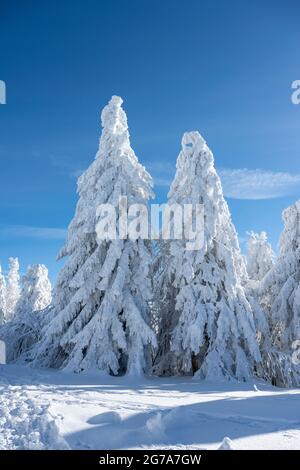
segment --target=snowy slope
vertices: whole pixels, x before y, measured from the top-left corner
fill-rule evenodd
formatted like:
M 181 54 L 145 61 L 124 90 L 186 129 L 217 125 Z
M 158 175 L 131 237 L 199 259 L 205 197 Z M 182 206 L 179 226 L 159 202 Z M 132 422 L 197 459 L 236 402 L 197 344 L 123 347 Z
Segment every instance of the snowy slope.
M 140 379 L 135 382 L 130 378 L 112 378 L 93 373 L 79 375 L 53 371 L 38 371 L 18 366 L 0 366 L 0 449 L 29 448 L 39 449 L 52 448 L 92 449 L 163 448 L 218 449 L 226 436 L 233 442 L 225 440 L 225 445 L 237 449 L 300 449 L 300 390 L 290 390 L 274 388 L 263 383 L 241 384 L 234 382 L 215 383 L 195 381 L 189 378 Z

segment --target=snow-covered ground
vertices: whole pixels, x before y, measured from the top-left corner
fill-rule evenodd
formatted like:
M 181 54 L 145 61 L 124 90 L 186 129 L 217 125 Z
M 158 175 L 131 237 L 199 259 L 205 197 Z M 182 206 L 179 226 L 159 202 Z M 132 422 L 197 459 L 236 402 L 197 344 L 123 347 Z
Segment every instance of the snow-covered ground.
M 77 375 L 53 371 L 38 371 L 19 366 L 0 366 L 0 449 L 114 449 L 139 448 L 218 449 L 224 438 L 229 437 L 231 441 L 225 441 L 234 449 L 300 449 L 300 390 L 288 390 L 275 388 L 259 382 L 244 384 L 234 382 L 218 383 L 202 382 L 187 378 L 143 379 L 134 381 L 131 377 L 112 378 L 95 373 Z

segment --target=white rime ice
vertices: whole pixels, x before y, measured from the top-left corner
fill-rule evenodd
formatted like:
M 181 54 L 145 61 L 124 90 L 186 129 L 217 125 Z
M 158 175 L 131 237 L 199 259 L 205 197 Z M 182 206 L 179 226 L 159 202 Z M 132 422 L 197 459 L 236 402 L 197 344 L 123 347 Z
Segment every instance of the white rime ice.
M 38 341 L 43 319 L 40 315 L 44 314 L 43 310 L 47 308 L 51 302 L 51 284 L 48 278 L 48 270 L 43 264 L 29 266 L 26 275 L 23 276 L 21 281 L 22 287 L 20 296 L 15 308 L 15 312 L 11 321 L 6 322 L 0 332 L 0 338 L 5 341 L 6 345 L 7 358 L 7 362 L 12 362 L 28 352 L 33 345 Z
M 9 260 L 9 271 L 7 280 L 6 295 L 6 320 L 8 321 L 12 319 L 14 315 L 16 306 L 20 296 L 20 290 L 21 290 L 20 286 L 19 263 L 18 258 L 11 257 Z
M 94 161 L 78 180 L 79 201 L 77 205 L 75 216 L 69 227 L 66 245 L 59 254 L 59 258 L 68 257 L 65 265 L 60 272 L 55 290 L 49 324 L 44 329 L 45 338 L 38 346 L 36 363 L 45 366 L 62 367 L 75 371 L 79 371 L 94 368 L 114 374 L 128 373 L 139 374 L 143 372 L 148 364 L 148 349 L 155 344 L 155 336 L 149 325 L 149 302 L 151 298 L 151 285 L 149 273 L 151 262 L 150 248 L 145 241 L 140 238 L 135 239 L 97 240 L 95 228 L 99 220 L 96 214 L 99 205 L 109 203 L 118 208 L 119 196 L 127 196 L 129 204 L 138 203 L 147 204 L 149 199 L 153 197 L 151 177 L 140 164 L 130 145 L 126 114 L 122 108 L 122 98 L 114 96 L 103 110 L 101 116 L 103 129 L 98 152 Z
M 269 367 L 271 369 L 270 378 L 276 385 L 295 386 L 300 386 L 300 376 L 299 355 L 297 361 L 293 360 L 294 347 L 299 349 L 300 329 L 300 199 L 297 202 L 289 207 L 283 212 L 284 230 L 281 236 L 280 243 L 280 251 L 278 259 L 273 267 L 262 281 L 261 290 L 262 303 L 269 313 L 268 317 L 270 326 L 273 349 Z
M 0 265 L 0 325 L 4 323 L 6 315 L 6 281 L 4 275 L 2 274 L 2 270 Z
M 166 373 L 185 374 L 197 371 L 197 375 L 203 378 L 231 378 L 246 379 L 250 375 L 254 364 L 260 361 L 260 356 L 251 306 L 247 300 L 242 285 L 247 276 L 245 264 L 241 255 L 236 232 L 232 223 L 228 207 L 224 199 L 220 180 L 215 170 L 213 155 L 204 140 L 198 132 L 184 133 L 182 141 L 182 148 L 177 161 L 177 171 L 169 193 L 168 204 L 204 204 L 204 248 L 197 251 L 186 251 L 184 240 L 174 240 L 168 243 L 168 254 L 164 254 L 163 264 L 166 268 L 161 271 L 159 283 L 162 287 L 160 307 L 162 324 L 169 326 L 169 332 L 161 330 L 159 342 L 164 348 L 163 354 L 158 353 L 158 362 L 153 369 L 160 374 Z M 166 348 L 166 340 L 169 336 L 169 343 Z M 165 360 L 165 354 L 169 360 Z
M 266 232 L 262 232 L 258 234 L 252 231 L 250 234 L 248 241 L 247 264 L 247 270 L 250 280 L 257 281 L 261 281 L 264 277 L 274 265 L 274 253 L 270 244 L 268 241 Z

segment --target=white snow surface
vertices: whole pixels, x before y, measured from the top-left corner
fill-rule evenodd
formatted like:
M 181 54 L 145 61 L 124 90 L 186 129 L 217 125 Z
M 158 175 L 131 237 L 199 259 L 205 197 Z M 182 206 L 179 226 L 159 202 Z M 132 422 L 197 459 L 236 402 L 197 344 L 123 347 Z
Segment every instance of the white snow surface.
M 216 449 L 227 450 L 250 449 L 300 449 L 300 390 L 275 388 L 260 381 L 241 383 L 235 381 L 213 382 L 196 380 L 189 377 L 163 378 L 140 378 L 135 380 L 128 376 L 116 378 L 97 372 L 74 374 L 51 370 L 34 370 L 28 367 L 13 365 L 1 365 L 0 370 L 0 449 L 128 449 L 132 448 L 165 449 Z

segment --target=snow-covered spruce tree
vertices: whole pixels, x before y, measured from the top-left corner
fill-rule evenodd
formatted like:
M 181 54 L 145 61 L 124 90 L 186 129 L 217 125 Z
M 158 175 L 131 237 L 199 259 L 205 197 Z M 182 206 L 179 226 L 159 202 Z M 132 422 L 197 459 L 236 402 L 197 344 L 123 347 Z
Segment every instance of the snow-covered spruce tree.
M 9 260 L 9 271 L 7 279 L 6 296 L 6 320 L 8 321 L 12 319 L 14 315 L 16 306 L 20 296 L 20 290 L 21 290 L 20 286 L 19 263 L 18 258 L 11 257 Z
M 257 281 L 261 281 L 274 265 L 274 260 L 275 256 L 271 246 L 268 241 L 266 232 L 262 232 L 258 234 L 252 231 L 249 235 L 248 243 L 247 260 L 247 270 L 250 280 Z
M 289 207 L 283 212 L 284 230 L 281 236 L 280 243 L 280 252 L 275 264 L 269 272 L 263 279 L 261 287 L 261 296 L 263 300 L 263 304 L 269 313 L 268 317 L 271 334 L 272 349 L 270 349 L 269 360 L 267 370 L 270 378 L 274 384 L 281 386 L 300 386 L 300 365 L 293 361 L 294 348 L 300 337 L 300 199 L 297 202 Z
M 170 260 L 170 240 L 159 240 L 156 255 L 153 259 L 153 293 L 154 301 L 152 307 L 152 322 L 158 338 L 158 347 L 153 350 L 153 375 L 170 376 L 179 373 L 177 368 L 178 360 L 176 356 L 170 348 L 171 343 L 172 333 L 178 321 L 178 314 L 175 309 L 177 290 L 174 285 L 174 271 L 169 264 Z
M 20 296 L 16 306 L 15 316 L 25 315 L 29 312 L 37 312 L 44 309 L 50 305 L 52 297 L 51 290 L 51 284 L 48 277 L 48 271 L 45 265 L 41 264 L 31 265 L 27 268 L 27 272 L 22 279 L 22 287 Z
M 247 298 L 251 306 L 253 312 L 257 334 L 257 338 L 260 349 L 262 359 L 261 363 L 257 366 L 256 374 L 266 380 L 270 381 L 269 372 L 271 342 L 268 318 L 268 312 L 263 306 L 261 300 L 260 289 L 262 280 L 274 265 L 275 255 L 264 231 L 259 234 L 252 232 L 249 233 L 247 257 L 246 256 L 248 277 L 244 286 Z
M 15 313 L 11 321 L 6 323 L 0 332 L 0 339 L 4 340 L 6 344 L 7 362 L 11 362 L 23 356 L 26 360 L 26 356 L 32 347 L 36 344 L 39 339 L 45 313 L 44 310 L 51 304 L 51 284 L 48 278 L 48 270 L 43 264 L 29 266 L 26 275 L 22 276 L 21 283 L 22 287 L 20 296 L 15 309 Z
M 150 345 L 155 345 L 155 335 L 149 325 L 149 302 L 151 298 L 151 284 L 149 274 L 151 255 L 147 240 L 135 239 L 98 240 L 95 229 L 98 219 L 96 213 L 99 205 L 108 203 L 118 208 L 120 196 L 127 196 L 129 204 L 137 203 L 145 205 L 153 195 L 151 177 L 140 164 L 130 145 L 126 114 L 122 108 L 122 98 L 114 96 L 103 110 L 101 115 L 103 128 L 98 152 L 94 161 L 78 181 L 78 190 L 80 197 L 74 218 L 69 227 L 66 245 L 59 254 L 59 258 L 68 257 L 65 265 L 61 270 L 55 290 L 50 322 L 45 328 L 45 337 L 37 349 L 36 363 L 43 366 L 62 367 L 75 371 L 97 368 L 112 374 L 130 373 L 141 374 L 148 365 L 147 352 Z
M 182 148 L 177 161 L 177 171 L 169 193 L 168 204 L 204 204 L 204 246 L 201 250 L 187 251 L 185 240 L 170 240 L 168 253 L 163 263 L 166 267 L 161 273 L 162 323 L 171 327 L 169 332 L 162 331 L 164 354 L 157 355 L 159 362 L 153 366 L 156 373 L 171 373 L 164 355 L 166 354 L 170 357 L 172 373 L 187 374 L 195 371 L 200 378 L 215 378 L 232 377 L 243 379 L 248 378 L 255 364 L 260 361 L 260 356 L 251 307 L 245 296 L 242 284 L 247 276 L 245 264 L 241 255 L 237 237 L 228 208 L 223 196 L 220 180 L 214 168 L 213 155 L 198 131 L 183 134 Z M 169 293 L 176 290 L 175 304 L 169 301 L 174 295 Z M 166 349 L 166 342 L 167 335 L 170 340 Z M 160 334 L 159 343 L 161 348 L 162 339 Z
M 2 270 L 0 265 L 0 325 L 2 325 L 4 323 L 6 315 L 6 281 L 4 275 L 2 274 Z

